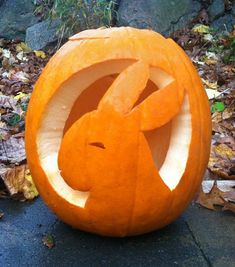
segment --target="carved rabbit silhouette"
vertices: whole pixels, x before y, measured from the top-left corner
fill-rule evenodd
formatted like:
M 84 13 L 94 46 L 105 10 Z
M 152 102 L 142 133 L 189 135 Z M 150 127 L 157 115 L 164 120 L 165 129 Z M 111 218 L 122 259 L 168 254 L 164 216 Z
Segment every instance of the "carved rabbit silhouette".
M 110 221 L 114 222 L 115 218 L 123 216 L 123 220 L 135 220 L 135 218 L 142 217 L 149 212 L 148 203 L 153 201 L 157 201 L 157 191 L 159 187 L 164 188 L 166 195 L 170 194 L 170 190 L 164 183 L 159 175 L 155 165 L 147 142 L 143 132 L 154 129 L 163 125 L 170 121 L 179 111 L 183 98 L 183 94 L 179 95 L 178 85 L 176 81 L 172 79 L 164 88 L 161 88 L 150 95 L 141 103 L 133 108 L 133 107 L 146 85 L 149 78 L 149 66 L 142 61 L 137 61 L 122 72 L 115 80 L 101 100 L 96 110 L 86 114 L 73 124 L 64 137 L 61 146 L 58 160 L 61 174 L 68 185 L 77 190 L 90 192 L 87 202 L 93 212 L 102 212 L 97 210 L 95 205 L 89 205 L 90 201 L 97 201 L 105 209 L 110 209 Z M 121 203 L 124 198 L 132 199 L 130 205 L 124 206 L 122 210 L 115 214 L 115 205 Z M 157 215 L 153 219 L 162 211 L 158 205 L 158 210 L 153 210 L 150 212 Z M 143 193 L 142 188 L 148 188 L 148 194 Z M 106 193 L 111 191 L 113 192 L 112 199 Z M 134 207 L 138 207 L 138 215 Z M 125 156 L 128 150 L 128 157 Z M 79 169 L 79 177 L 77 175 Z

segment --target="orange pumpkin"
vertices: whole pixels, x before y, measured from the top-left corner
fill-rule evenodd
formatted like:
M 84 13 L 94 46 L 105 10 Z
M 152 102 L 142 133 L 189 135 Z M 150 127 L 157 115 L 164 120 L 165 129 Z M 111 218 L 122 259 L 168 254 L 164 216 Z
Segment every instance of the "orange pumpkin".
M 187 56 L 175 42 L 149 30 L 142 30 L 126 27 L 84 31 L 72 37 L 52 58 L 48 63 L 35 86 L 28 109 L 26 125 L 26 147 L 28 162 L 35 182 L 41 196 L 50 208 L 65 222 L 77 228 L 102 235 L 117 236 L 135 235 L 161 228 L 176 219 L 188 205 L 201 182 L 209 156 L 211 129 L 209 104 L 200 79 Z

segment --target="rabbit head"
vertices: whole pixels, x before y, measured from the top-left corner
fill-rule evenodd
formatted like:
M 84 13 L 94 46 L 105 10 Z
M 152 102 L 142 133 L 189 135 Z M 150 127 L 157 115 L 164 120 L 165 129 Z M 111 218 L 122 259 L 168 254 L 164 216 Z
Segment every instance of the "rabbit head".
M 123 192 L 127 189 L 122 186 L 122 181 L 126 188 L 126 181 L 128 180 L 131 187 L 135 182 L 136 178 L 135 174 L 137 168 L 141 168 L 138 158 L 141 157 L 140 151 L 146 153 L 149 158 L 150 169 L 156 172 L 155 168 L 150 167 L 153 165 L 149 148 L 147 143 L 144 137 L 143 132 L 163 126 L 173 118 L 178 112 L 181 106 L 183 96 L 176 81 L 172 80 L 170 83 L 149 95 L 144 101 L 134 107 L 145 87 L 150 76 L 149 69 L 149 65 L 142 61 L 137 61 L 124 70 L 114 81 L 100 101 L 97 109 L 84 115 L 72 125 L 63 138 L 60 149 L 58 161 L 62 176 L 68 184 L 74 189 L 85 191 L 91 191 L 98 188 L 111 188 L 109 189 L 119 188 L 119 192 Z

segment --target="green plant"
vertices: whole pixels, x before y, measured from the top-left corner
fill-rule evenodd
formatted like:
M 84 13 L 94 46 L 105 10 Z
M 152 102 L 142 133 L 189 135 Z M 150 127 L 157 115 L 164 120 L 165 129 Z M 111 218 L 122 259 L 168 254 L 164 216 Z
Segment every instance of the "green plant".
M 116 4 L 114 0 L 52 0 L 40 0 L 37 7 L 36 12 L 42 15 L 42 16 L 51 20 L 60 19 L 61 21 L 60 26 L 58 30 L 59 34 L 63 37 L 65 36 L 69 36 L 82 30 L 92 28 L 97 28 L 103 26 L 111 26 L 113 18 L 115 4 Z

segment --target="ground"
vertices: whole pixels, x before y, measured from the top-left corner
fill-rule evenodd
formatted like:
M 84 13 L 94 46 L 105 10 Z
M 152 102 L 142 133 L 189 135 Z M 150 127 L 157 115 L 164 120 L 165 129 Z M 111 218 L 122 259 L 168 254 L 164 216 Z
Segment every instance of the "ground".
M 73 229 L 63 223 L 55 217 L 43 203 L 40 198 L 30 203 L 22 203 L 11 200 L 4 200 L 0 202 L 0 209 L 8 212 L 0 222 L 1 235 L 0 236 L 0 266 L 6 267 L 35 266 L 39 267 L 56 266 L 70 266 L 87 267 L 112 266 L 125 267 L 129 266 L 140 267 L 151 266 L 165 267 L 169 266 L 202 267 L 206 266 L 221 267 L 235 267 L 235 261 L 234 247 L 235 241 L 235 228 L 234 217 L 231 212 L 215 212 L 202 208 L 197 205 L 191 205 L 180 218 L 170 225 L 161 230 L 140 236 L 125 238 L 112 238 L 102 237 Z M 43 245 L 43 239 L 45 243 L 45 237 L 53 239 L 51 249 Z M 46 243 L 50 246 L 49 242 Z

